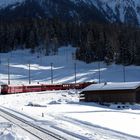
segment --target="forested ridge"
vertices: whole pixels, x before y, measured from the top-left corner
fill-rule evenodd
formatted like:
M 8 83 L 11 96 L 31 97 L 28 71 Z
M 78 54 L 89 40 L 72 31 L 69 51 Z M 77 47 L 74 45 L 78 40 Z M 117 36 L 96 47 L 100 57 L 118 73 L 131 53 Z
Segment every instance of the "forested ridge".
M 90 63 L 96 61 L 103 61 L 109 64 L 113 62 L 118 64 L 131 65 L 131 64 L 140 65 L 140 30 L 138 27 L 134 27 L 122 25 L 92 22 L 84 23 L 77 21 L 66 22 L 55 19 L 20 19 L 16 20 L 0 20 L 0 52 L 7 52 L 18 49 L 29 49 L 30 47 L 32 53 L 37 52 L 43 53 L 45 55 L 56 54 L 60 46 L 71 44 L 72 46 L 77 48 L 76 54 L 76 58 L 85 62 Z

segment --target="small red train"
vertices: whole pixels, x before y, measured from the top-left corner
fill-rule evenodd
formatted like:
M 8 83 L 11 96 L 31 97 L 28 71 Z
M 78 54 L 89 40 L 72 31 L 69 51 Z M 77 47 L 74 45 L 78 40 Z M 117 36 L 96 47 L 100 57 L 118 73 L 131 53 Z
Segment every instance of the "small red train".
M 77 89 L 82 89 L 92 84 L 95 84 L 95 82 L 83 82 L 85 83 L 69 84 L 54 84 L 48 85 L 50 84 L 45 84 L 29 85 L 1 85 L 1 94 L 9 94 L 20 93 L 33 92 L 37 92 L 51 90 L 62 90 Z

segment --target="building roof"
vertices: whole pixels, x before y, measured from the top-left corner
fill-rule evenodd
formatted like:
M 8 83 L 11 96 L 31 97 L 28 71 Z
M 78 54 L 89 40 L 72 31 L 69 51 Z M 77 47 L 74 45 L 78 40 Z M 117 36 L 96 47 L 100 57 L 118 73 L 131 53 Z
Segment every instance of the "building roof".
M 140 87 L 140 82 L 124 82 L 126 83 L 122 82 L 120 83 L 105 83 L 97 84 L 93 84 L 83 89 L 82 91 L 89 91 L 104 90 L 118 90 L 133 89 L 138 89 L 136 88 Z

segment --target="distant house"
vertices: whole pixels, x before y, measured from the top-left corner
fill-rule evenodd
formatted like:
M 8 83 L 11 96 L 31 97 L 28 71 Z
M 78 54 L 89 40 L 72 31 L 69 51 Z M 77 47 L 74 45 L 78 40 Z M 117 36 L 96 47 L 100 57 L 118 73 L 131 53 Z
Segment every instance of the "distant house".
M 97 102 L 102 103 L 104 102 L 109 103 L 114 102 L 112 103 L 117 103 L 119 102 L 124 103 L 128 102 L 129 103 L 140 103 L 140 82 L 128 82 L 124 83 L 110 83 L 94 84 L 89 86 L 82 90 L 82 92 L 80 94 L 80 101 L 91 102 Z

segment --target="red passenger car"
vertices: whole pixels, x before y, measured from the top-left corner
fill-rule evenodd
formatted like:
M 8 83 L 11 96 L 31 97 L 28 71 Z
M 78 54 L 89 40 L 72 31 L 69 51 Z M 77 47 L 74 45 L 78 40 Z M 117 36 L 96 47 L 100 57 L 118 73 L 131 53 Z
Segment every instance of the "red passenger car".
M 54 84 L 48 85 L 50 84 L 45 84 L 29 85 L 1 85 L 1 94 L 10 94 L 19 93 L 34 92 L 46 91 L 51 90 L 62 90 L 77 89 L 82 89 L 90 85 L 91 84 L 95 84 L 95 82 L 88 82 L 86 83 L 69 84 Z
M 21 86 L 7 85 L 1 85 L 1 94 L 8 94 L 12 93 L 10 94 L 15 93 L 21 93 L 25 91 L 23 91 L 23 87 L 21 84 Z

